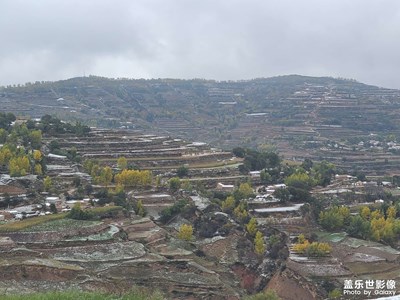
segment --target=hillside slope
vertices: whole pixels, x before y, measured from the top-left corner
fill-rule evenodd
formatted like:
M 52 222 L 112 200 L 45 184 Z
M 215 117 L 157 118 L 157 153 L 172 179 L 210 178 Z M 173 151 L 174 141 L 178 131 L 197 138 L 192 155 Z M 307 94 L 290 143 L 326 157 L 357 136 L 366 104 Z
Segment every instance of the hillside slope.
M 149 80 L 111 79 L 95 77 L 74 78 L 62 81 L 38 83 L 17 87 L 0 88 L 0 104 L 3 110 L 33 117 L 39 117 L 45 114 L 51 114 L 67 120 L 79 120 L 94 126 L 135 128 L 185 138 L 196 141 L 204 141 L 223 148 L 230 148 L 238 145 L 257 146 L 264 144 L 275 145 L 281 153 L 290 158 L 319 157 L 331 157 L 340 161 L 345 160 L 355 153 L 344 153 L 349 149 L 355 151 L 359 142 L 369 138 L 371 133 L 383 138 L 391 134 L 395 137 L 399 134 L 400 102 L 400 91 L 370 86 L 353 81 L 325 77 L 321 78 L 293 75 L 243 81 L 229 81 L 221 82 L 197 79 L 192 80 L 160 79 Z M 343 150 L 340 154 L 324 153 L 329 147 Z M 386 160 L 386 150 L 378 160 Z

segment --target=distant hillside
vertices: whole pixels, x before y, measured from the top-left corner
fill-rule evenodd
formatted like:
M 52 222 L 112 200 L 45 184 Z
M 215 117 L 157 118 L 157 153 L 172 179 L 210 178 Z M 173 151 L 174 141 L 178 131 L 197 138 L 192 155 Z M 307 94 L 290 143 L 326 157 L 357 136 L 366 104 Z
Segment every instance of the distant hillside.
M 331 140 L 338 142 L 345 142 L 374 133 L 375 134 L 400 136 L 399 128 L 400 108 L 400 91 L 370 86 L 353 81 L 326 77 L 320 78 L 291 75 L 270 78 L 241 81 L 228 81 L 161 79 L 146 80 L 110 79 L 92 76 L 61 81 L 30 84 L 19 87 L 9 87 L 0 89 L 0 103 L 3 111 L 34 117 L 50 114 L 66 120 L 79 120 L 92 126 L 113 127 L 125 127 L 145 130 L 198 141 L 205 141 L 217 146 L 228 148 L 239 145 L 255 146 L 263 144 L 275 145 L 284 153 L 294 156 L 302 155 L 294 151 L 315 144 L 321 146 Z

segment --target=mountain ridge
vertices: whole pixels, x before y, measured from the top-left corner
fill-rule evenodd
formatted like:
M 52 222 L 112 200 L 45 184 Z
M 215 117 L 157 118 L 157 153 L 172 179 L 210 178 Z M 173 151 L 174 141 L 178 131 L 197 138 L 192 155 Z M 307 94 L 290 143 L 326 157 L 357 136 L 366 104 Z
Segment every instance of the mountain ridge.
M 112 79 L 94 76 L 73 78 L 61 81 L 30 84 L 18 87 L 8 87 L 0 89 L 0 103 L 4 111 L 37 118 L 47 114 L 54 115 L 66 121 L 79 121 L 92 126 L 102 127 L 139 129 L 150 133 L 154 132 L 195 141 L 203 141 L 224 149 L 230 149 L 236 146 L 248 146 L 252 147 L 273 146 L 288 158 L 325 157 L 324 148 L 334 145 L 338 147 L 354 147 L 363 139 L 367 139 L 370 134 L 378 135 L 382 138 L 388 135 L 400 137 L 400 91 L 368 85 L 351 80 L 327 77 L 315 77 L 296 75 L 286 75 L 275 77 L 236 81 L 220 81 L 201 79 Z

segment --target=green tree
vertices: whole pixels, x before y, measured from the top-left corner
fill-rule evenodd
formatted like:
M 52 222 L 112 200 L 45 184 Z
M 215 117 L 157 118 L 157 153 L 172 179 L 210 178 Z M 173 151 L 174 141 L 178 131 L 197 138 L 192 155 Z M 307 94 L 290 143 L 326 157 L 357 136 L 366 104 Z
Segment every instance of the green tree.
M 177 170 L 177 176 L 180 178 L 182 178 L 188 175 L 189 171 L 189 169 L 185 166 L 180 166 Z
M 171 192 L 177 192 L 180 188 L 181 186 L 181 182 L 179 177 L 174 177 L 169 180 L 169 188 Z
M 339 207 L 335 206 L 325 211 L 319 213 L 319 221 L 322 226 L 326 229 L 330 231 L 338 230 L 343 228 L 345 224 L 348 224 L 350 220 L 350 212 L 348 208 L 346 207 Z
M 128 165 L 127 159 L 124 157 L 119 157 L 117 160 L 117 165 L 120 170 L 126 169 L 127 167 L 127 163 Z
M 274 152 L 270 151 L 271 152 L 260 152 L 250 149 L 246 149 L 243 164 L 243 168 L 242 166 L 243 171 L 253 170 L 261 170 L 267 168 L 278 168 L 281 160 L 279 156 L 279 155 Z
M 310 171 L 314 164 L 312 160 L 308 158 L 306 158 L 301 165 L 302 168 L 307 171 Z
M 96 160 L 90 159 L 86 159 L 88 160 L 84 160 L 83 165 L 84 170 L 89 174 L 93 173 L 92 172 L 92 168 L 93 170 L 94 165 L 98 165 L 98 162 Z
M 232 153 L 236 156 L 240 158 L 244 158 L 246 153 L 246 150 L 244 148 L 240 147 L 235 147 L 237 148 L 233 148 Z
M 182 180 L 181 188 L 186 191 L 188 192 L 192 192 L 193 188 L 192 184 L 191 183 L 187 178 L 186 180 Z
M 2 144 L 6 142 L 8 134 L 8 133 L 5 129 L 1 128 L 0 129 L 0 143 L 2 143 Z
M 187 200 L 183 199 L 176 202 L 171 206 L 164 209 L 159 213 L 160 217 L 160 221 L 165 224 L 167 222 L 173 217 L 178 214 L 181 213 L 188 203 Z
M 234 198 L 237 200 L 245 199 L 250 197 L 250 196 L 254 194 L 253 190 L 250 184 L 248 183 L 241 183 L 239 187 L 239 188 L 234 191 Z
M 264 236 L 263 235 L 260 231 L 257 231 L 255 236 L 254 241 L 255 252 L 260 255 L 264 254 L 265 250 Z
M 53 184 L 52 181 L 52 179 L 48 176 L 47 175 L 43 181 L 45 191 L 49 191 Z
M 232 212 L 235 206 L 235 200 L 233 196 L 229 196 L 222 202 L 221 209 L 225 212 Z
M 314 164 L 312 171 L 313 174 L 317 184 L 320 185 L 325 186 L 330 184 L 332 176 L 335 174 L 335 170 L 336 170 L 335 166 L 331 163 L 325 162 L 327 161 L 323 161 L 317 164 Z
M 42 141 L 42 132 L 39 130 L 32 130 L 29 135 L 29 140 L 33 149 L 40 149 Z
M 72 219 L 81 220 L 88 220 L 92 218 L 93 218 L 93 214 L 91 212 L 84 210 L 82 210 L 80 203 L 76 203 L 68 214 L 67 217 Z
M 238 206 L 233 211 L 236 218 L 239 223 L 244 223 L 248 221 L 247 203 L 243 201 L 241 202 L 240 202 Z
M 50 206 L 50 211 L 55 214 L 58 213 L 56 206 L 54 203 L 51 203 Z
M 272 177 L 268 171 L 264 169 L 260 173 L 260 178 L 262 183 L 265 184 L 271 184 L 273 182 Z
M 12 158 L 14 157 L 13 151 L 10 149 L 9 145 L 6 145 L 1 148 L 0 149 L 0 165 L 7 165 L 11 159 Z
M 307 174 L 303 172 L 296 172 L 286 178 L 285 183 L 286 184 L 289 191 L 292 196 L 292 201 L 308 201 L 310 197 L 310 193 L 309 192 L 314 184 L 314 182 L 312 178 Z
M 15 115 L 11 113 L 0 112 L 0 128 L 8 130 L 7 129 L 10 127 L 11 123 L 15 121 L 16 119 Z
M 145 208 L 144 208 L 142 200 L 138 200 L 135 207 L 135 213 L 138 215 L 142 217 L 144 217 L 146 214 Z
M 288 202 L 290 199 L 290 193 L 288 189 L 284 188 L 278 188 L 273 192 L 273 196 L 278 199 L 281 201 L 279 202 Z
M 350 223 L 346 229 L 346 232 L 351 236 L 365 239 L 369 238 L 370 234 L 370 222 L 362 217 L 362 216 L 358 215 L 351 218 Z
M 303 172 L 295 172 L 286 178 L 285 183 L 288 187 L 293 187 L 306 190 L 310 190 L 314 184 L 313 180 L 307 173 Z

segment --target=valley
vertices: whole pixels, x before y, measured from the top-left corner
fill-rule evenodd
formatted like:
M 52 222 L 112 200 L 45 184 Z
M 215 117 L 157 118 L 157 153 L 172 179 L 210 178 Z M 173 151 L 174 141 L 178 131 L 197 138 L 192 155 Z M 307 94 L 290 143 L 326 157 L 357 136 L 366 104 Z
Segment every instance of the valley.
M 17 118 L 4 114 L 0 153 L 0 252 L 0 294 L 7 295 L 59 290 L 100 291 L 106 293 L 125 293 L 136 287 L 159 291 L 168 299 L 252 299 L 269 291 L 281 299 L 334 299 L 350 291 L 344 282 L 385 281 L 387 293 L 399 294 L 400 216 L 398 164 L 400 156 L 398 148 L 399 91 L 379 88 L 341 79 L 289 76 L 238 82 L 219 82 L 200 80 L 112 80 L 98 77 L 76 78 L 62 82 L 30 84 L 0 89 L 0 99 L 5 111 L 16 113 Z M 365 299 L 354 294 L 354 299 Z

